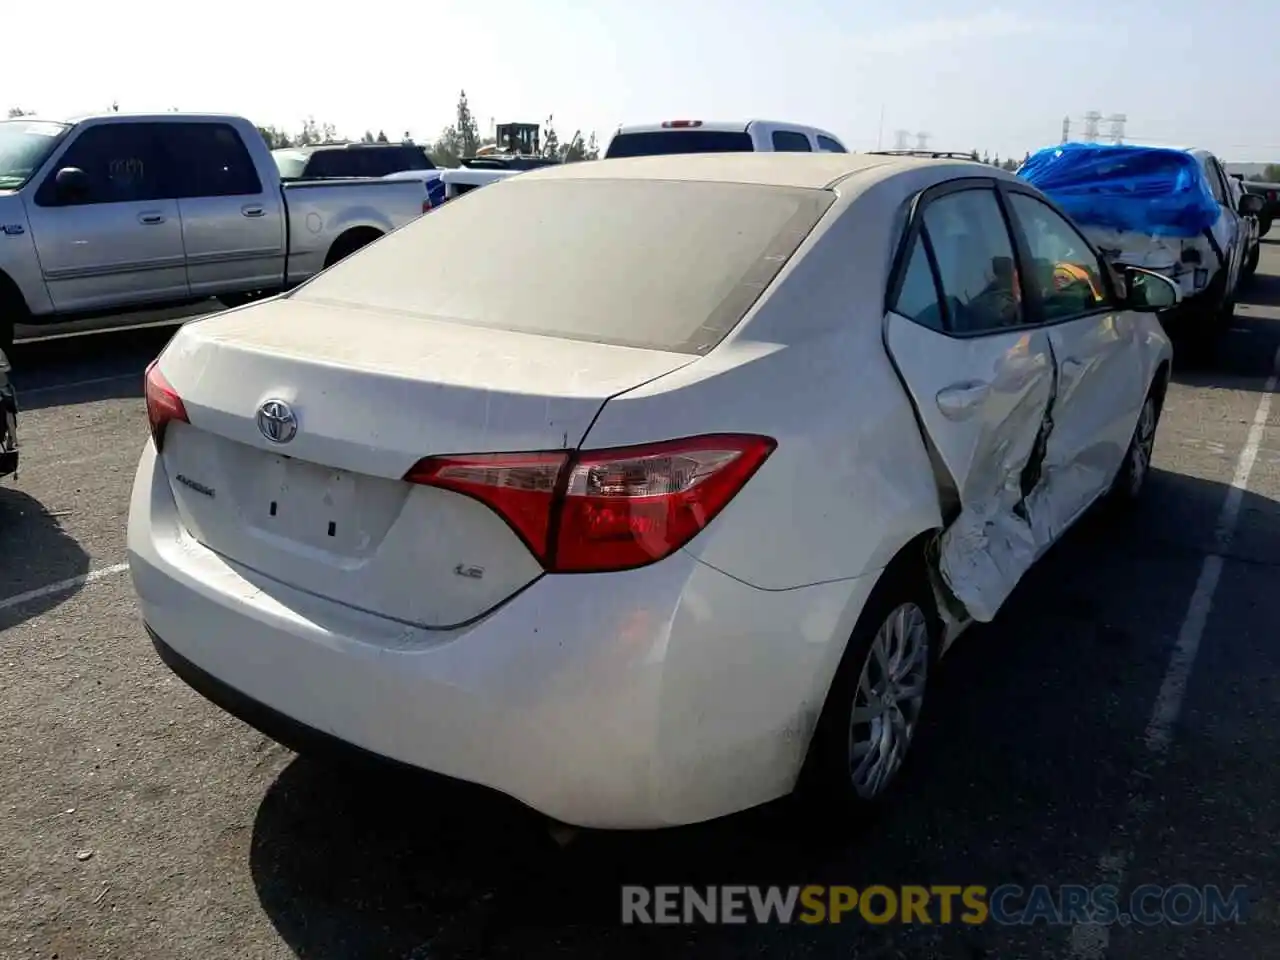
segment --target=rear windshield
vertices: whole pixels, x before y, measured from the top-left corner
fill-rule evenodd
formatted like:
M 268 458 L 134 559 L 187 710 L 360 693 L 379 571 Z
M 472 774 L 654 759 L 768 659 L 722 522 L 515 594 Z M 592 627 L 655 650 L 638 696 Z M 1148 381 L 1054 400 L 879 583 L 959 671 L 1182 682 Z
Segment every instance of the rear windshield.
M 313 279 L 294 294 L 297 299 L 370 307 L 428 319 L 577 340 L 693 354 L 707 353 L 739 322 L 835 199 L 829 191 L 729 183 L 608 179 L 527 179 L 519 176 L 467 194 L 391 234 Z
M 607 149 L 606 158 L 615 158 L 658 155 L 736 152 L 753 152 L 754 148 L 751 138 L 746 132 L 712 131 L 684 129 L 678 130 L 626 133 L 621 133 L 614 136 Z

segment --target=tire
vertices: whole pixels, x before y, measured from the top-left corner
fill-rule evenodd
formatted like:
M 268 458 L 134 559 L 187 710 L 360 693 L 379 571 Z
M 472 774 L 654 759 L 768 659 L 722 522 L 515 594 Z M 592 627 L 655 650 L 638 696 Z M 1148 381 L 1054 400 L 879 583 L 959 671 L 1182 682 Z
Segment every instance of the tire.
M 8 356 L 13 348 L 15 337 L 15 325 L 29 321 L 29 313 L 23 300 L 16 290 L 6 288 L 0 284 L 0 349 Z
M 358 229 L 337 239 L 334 243 L 327 255 L 324 264 L 326 269 L 344 259 L 370 243 L 380 238 L 384 235 L 374 229 Z
M 1252 250 L 1246 258 L 1242 268 L 1243 276 L 1247 278 L 1252 277 L 1255 273 L 1259 264 L 1260 256 L 1260 244 L 1255 244 Z
M 1123 508 L 1131 507 L 1139 501 L 1147 482 L 1162 405 L 1163 384 L 1156 384 L 1145 399 L 1121 467 L 1108 493 L 1107 501 L 1116 507 Z
M 936 660 L 941 629 L 925 574 L 902 556 L 886 571 L 861 612 L 831 685 L 805 761 L 797 792 L 799 800 L 823 827 L 854 824 L 867 819 L 896 791 L 923 713 Z

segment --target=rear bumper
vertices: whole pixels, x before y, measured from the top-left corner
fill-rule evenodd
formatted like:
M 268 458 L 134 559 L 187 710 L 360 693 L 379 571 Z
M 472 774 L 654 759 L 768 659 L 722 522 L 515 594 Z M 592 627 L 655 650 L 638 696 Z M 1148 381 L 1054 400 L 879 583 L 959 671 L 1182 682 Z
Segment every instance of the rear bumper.
M 341 744 L 407 765 L 491 787 L 565 823 L 602 828 L 650 828 L 707 820 L 774 799 L 792 789 L 836 663 L 873 577 L 778 592 L 758 590 L 720 573 L 682 552 L 650 567 L 624 573 L 543 578 L 482 620 L 454 631 L 422 630 L 357 611 L 276 583 L 204 549 L 180 528 L 167 480 L 148 442 L 135 480 L 128 532 L 129 564 L 145 622 L 170 668 L 207 698 L 288 745 Z

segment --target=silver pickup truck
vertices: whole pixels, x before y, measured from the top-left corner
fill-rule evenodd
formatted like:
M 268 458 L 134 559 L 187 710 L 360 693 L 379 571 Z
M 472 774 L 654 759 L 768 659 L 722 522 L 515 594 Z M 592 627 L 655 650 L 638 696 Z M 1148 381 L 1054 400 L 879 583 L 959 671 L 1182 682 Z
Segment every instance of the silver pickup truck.
M 374 179 L 281 183 L 277 166 L 256 127 L 241 117 L 172 113 L 142 116 L 112 114 L 64 123 L 19 119 L 0 123 L 0 351 L 12 345 L 14 323 L 40 323 L 171 306 L 216 298 L 229 305 L 294 286 L 362 246 L 421 215 L 426 209 L 420 184 Z

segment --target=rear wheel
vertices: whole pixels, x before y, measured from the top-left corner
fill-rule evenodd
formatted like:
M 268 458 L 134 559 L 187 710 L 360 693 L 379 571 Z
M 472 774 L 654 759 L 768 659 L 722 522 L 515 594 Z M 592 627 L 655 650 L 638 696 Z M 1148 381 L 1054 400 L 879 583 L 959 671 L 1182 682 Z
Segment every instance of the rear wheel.
M 800 785 L 802 800 L 820 810 L 823 821 L 852 823 L 869 814 L 889 796 L 899 781 L 922 716 L 934 662 L 939 631 L 928 584 L 922 572 L 890 569 L 862 612 L 833 681 L 810 747 Z
M 324 265 L 327 268 L 339 262 L 375 240 L 379 239 L 383 234 L 369 227 L 368 229 L 354 229 L 336 239 L 326 257 Z

